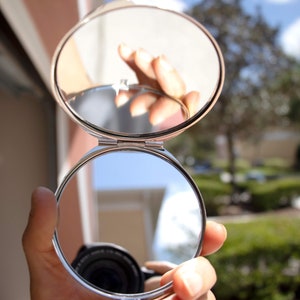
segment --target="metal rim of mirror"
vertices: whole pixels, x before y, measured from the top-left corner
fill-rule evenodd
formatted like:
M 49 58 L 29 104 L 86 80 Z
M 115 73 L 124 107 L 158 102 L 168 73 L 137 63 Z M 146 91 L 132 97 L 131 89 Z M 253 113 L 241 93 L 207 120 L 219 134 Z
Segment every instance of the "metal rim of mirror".
M 190 176 L 182 166 L 171 156 L 160 149 L 153 149 L 145 148 L 123 145 L 124 146 L 101 147 L 96 147 L 79 161 L 69 172 L 63 180 L 56 192 L 58 211 L 59 213 L 59 206 L 65 189 L 72 179 L 84 166 L 98 158 L 100 158 L 113 153 L 119 153 L 123 151 L 130 151 L 150 155 L 163 161 L 172 168 L 174 168 L 184 179 L 190 186 L 193 191 L 199 207 L 199 212 L 201 216 L 201 224 L 199 230 L 200 231 L 198 236 L 197 247 L 194 254 L 191 258 L 199 256 L 201 251 L 204 232 L 205 230 L 206 216 L 204 202 L 200 192 L 198 188 Z M 86 281 L 84 278 L 77 274 L 66 257 L 60 243 L 60 239 L 56 228 L 53 240 L 54 246 L 61 262 L 71 276 L 86 288 L 92 291 L 96 294 L 112 299 L 153 299 L 163 295 L 167 296 L 172 288 L 172 282 L 165 284 L 165 285 L 150 291 L 139 293 L 130 294 L 116 293 L 101 289 Z M 58 227 L 59 225 L 59 218 L 58 220 Z

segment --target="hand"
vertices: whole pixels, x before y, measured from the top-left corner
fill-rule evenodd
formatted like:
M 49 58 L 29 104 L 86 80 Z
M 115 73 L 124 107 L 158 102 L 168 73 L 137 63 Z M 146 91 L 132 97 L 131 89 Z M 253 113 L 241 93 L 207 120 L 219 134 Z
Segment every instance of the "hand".
M 163 93 L 160 97 L 156 94 L 148 92 L 134 98 L 130 107 L 132 116 L 137 116 L 149 111 L 149 120 L 151 124 L 156 125 L 160 123 L 180 111 L 180 106 L 178 102 L 186 108 L 189 116 L 193 115 L 198 111 L 199 101 L 200 101 L 199 92 L 193 91 L 186 93 L 186 87 L 184 82 L 178 73 L 167 60 L 167 58 L 163 55 L 155 57 L 142 48 L 134 50 L 123 44 L 121 44 L 118 49 L 120 56 L 135 73 L 139 83 L 141 85 L 147 86 Z M 124 104 L 133 96 L 133 92 L 120 91 L 115 99 L 117 107 Z M 177 103 L 175 100 L 170 100 L 173 98 L 177 99 Z
M 160 279 L 160 285 L 163 285 L 173 280 L 173 290 L 176 293 L 164 299 L 170 300 L 187 299 L 185 300 L 202 299 L 211 300 L 216 299 L 210 290 L 206 294 L 202 295 L 202 291 L 208 288 L 210 289 L 216 280 L 216 275 L 214 270 L 207 259 L 203 257 L 197 257 L 178 266 L 168 262 L 158 262 L 156 261 L 146 262 L 145 266 L 159 274 L 164 274 Z M 226 230 L 224 226 L 207 220 L 205 235 L 204 233 L 204 241 L 201 255 L 208 255 L 218 251 L 225 241 L 227 234 Z M 146 285 L 151 290 L 158 288 L 158 277 L 154 277 L 147 280 Z M 206 281 L 202 281 L 205 279 L 209 279 Z
M 32 195 L 32 204 L 27 226 L 23 235 L 23 246 L 29 269 L 30 277 L 30 282 L 31 300 L 66 300 L 70 299 L 75 300 L 98 300 L 103 298 L 87 290 L 71 277 L 62 265 L 56 253 L 52 243 L 53 234 L 56 224 L 57 217 L 56 200 L 54 194 L 49 190 L 45 188 L 37 188 Z M 179 266 L 162 276 L 162 285 L 173 279 L 174 293 L 166 298 L 170 300 L 214 299 L 213 295 L 210 291 L 216 280 L 215 271 L 208 261 L 202 257 L 198 257 L 187 262 Z M 202 254 L 205 255 L 217 251 L 222 245 L 226 238 L 226 232 L 223 226 L 212 222 L 208 222 L 204 238 L 204 242 Z

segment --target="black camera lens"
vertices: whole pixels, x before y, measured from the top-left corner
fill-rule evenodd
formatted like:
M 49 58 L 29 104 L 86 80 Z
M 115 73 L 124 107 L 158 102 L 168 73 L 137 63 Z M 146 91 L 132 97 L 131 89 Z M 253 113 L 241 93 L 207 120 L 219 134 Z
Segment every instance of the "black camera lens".
M 111 292 L 128 294 L 135 293 L 140 293 L 144 291 L 144 276 L 139 266 L 132 256 L 124 249 L 115 245 L 109 244 L 96 244 L 98 245 L 84 246 L 81 248 L 77 256 L 71 265 L 76 271 L 81 276 L 90 283 L 99 288 Z

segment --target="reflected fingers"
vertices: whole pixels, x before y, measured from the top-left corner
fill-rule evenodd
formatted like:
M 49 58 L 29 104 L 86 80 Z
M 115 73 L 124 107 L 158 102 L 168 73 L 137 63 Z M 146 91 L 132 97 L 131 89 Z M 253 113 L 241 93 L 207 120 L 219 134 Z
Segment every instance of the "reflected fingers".
M 148 85 L 159 90 L 161 90 L 168 95 L 175 98 L 180 99 L 185 95 L 186 91 L 185 84 L 183 80 L 174 67 L 169 63 L 164 55 L 159 56 L 155 58 L 155 57 L 145 50 L 141 48 L 134 50 L 124 44 L 120 44 L 118 48 L 119 55 L 136 74 L 140 84 L 144 85 Z
M 176 70 L 174 68 L 167 60 L 167 58 L 163 55 L 161 55 L 153 60 L 152 64 L 154 69 L 156 78 L 162 90 L 168 95 L 177 99 L 180 99 L 185 95 L 186 91 L 185 84 L 183 80 Z
M 145 267 L 149 269 L 154 271 L 155 272 L 160 274 L 164 274 L 169 271 L 172 270 L 177 267 L 177 265 L 173 263 L 166 261 L 149 261 L 145 262 Z
M 152 67 L 152 63 L 153 57 L 143 49 L 134 50 L 124 44 L 120 44 L 118 48 L 118 52 L 123 61 L 134 71 L 138 80 L 140 85 L 147 85 L 153 88 L 161 90 L 157 81 Z
M 149 111 L 149 120 L 152 125 L 157 125 L 176 113 L 181 109 L 177 102 L 170 99 L 175 98 L 181 101 L 185 106 L 189 112 L 189 116 L 183 116 L 182 122 L 188 117 L 197 113 L 200 101 L 200 95 L 198 91 L 193 91 L 186 94 L 186 88 L 183 80 L 175 68 L 168 62 L 166 57 L 163 55 L 156 57 L 153 56 L 145 50 L 141 48 L 134 50 L 124 44 L 120 44 L 118 49 L 119 55 L 135 73 L 140 85 L 148 86 L 158 91 L 161 91 L 171 97 L 171 98 L 156 96 L 153 103 L 149 99 L 147 94 L 136 97 L 131 104 L 131 108 L 130 108 L 132 116 L 138 116 Z M 122 91 L 116 97 L 116 104 L 118 107 L 127 103 L 132 96 L 130 91 L 126 92 Z M 143 103 L 137 103 L 137 101 L 145 102 Z

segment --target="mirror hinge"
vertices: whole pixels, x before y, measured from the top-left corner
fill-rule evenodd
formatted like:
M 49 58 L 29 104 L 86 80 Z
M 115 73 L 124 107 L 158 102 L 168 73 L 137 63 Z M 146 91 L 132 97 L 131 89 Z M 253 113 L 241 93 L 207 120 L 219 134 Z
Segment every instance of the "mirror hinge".
M 163 143 L 162 141 L 150 140 L 146 140 L 145 143 L 145 147 L 157 148 L 162 149 L 163 147 Z
M 99 146 L 112 145 L 117 145 L 117 140 L 110 138 L 102 136 L 101 137 L 100 136 L 98 140 L 98 144 Z
M 136 141 L 132 140 L 128 141 L 118 140 L 110 138 L 104 137 L 103 136 L 98 139 L 98 145 L 103 146 L 115 146 L 120 145 L 124 146 L 125 145 L 132 146 L 136 146 L 150 148 L 154 148 L 163 149 L 163 142 L 161 141 L 150 140 L 142 141 Z

